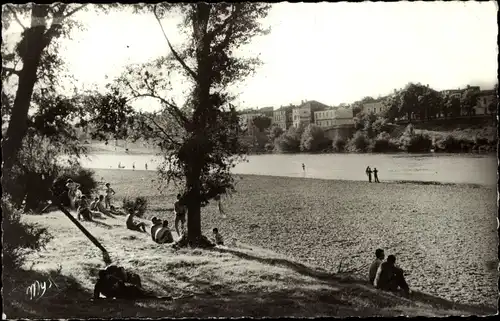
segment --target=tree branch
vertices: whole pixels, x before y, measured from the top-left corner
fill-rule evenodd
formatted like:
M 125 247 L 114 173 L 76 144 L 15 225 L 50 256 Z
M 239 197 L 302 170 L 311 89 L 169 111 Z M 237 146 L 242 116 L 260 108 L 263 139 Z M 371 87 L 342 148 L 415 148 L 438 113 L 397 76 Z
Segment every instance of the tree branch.
M 70 11 L 66 14 L 62 16 L 62 20 L 63 20 L 72 15 L 81 10 L 89 4 L 87 3 L 88 4 L 84 4 Z
M 173 54 L 176 59 L 188 73 L 194 80 L 197 80 L 197 73 L 192 70 L 179 55 L 174 49 L 170 42 L 162 25 L 159 17 L 157 13 L 157 5 L 155 5 L 153 10 L 155 17 L 157 20 L 159 24 L 163 34 L 167 42 L 169 47 Z
M 17 14 L 14 9 L 12 9 L 10 5 L 6 5 L 7 9 L 13 14 L 14 18 L 19 25 L 24 29 L 22 30 L 26 30 L 27 29 L 21 22 Z
M 9 72 L 11 73 L 5 76 L 8 77 L 12 74 L 14 74 L 18 76 L 20 75 L 20 71 L 10 67 L 2 66 L 2 71 Z
M 141 113 L 141 117 L 142 116 L 150 120 L 164 135 L 171 143 L 175 145 L 180 146 L 180 143 L 176 142 L 165 130 L 164 128 L 159 125 L 158 124 L 154 119 L 154 117 L 147 116 L 145 113 Z

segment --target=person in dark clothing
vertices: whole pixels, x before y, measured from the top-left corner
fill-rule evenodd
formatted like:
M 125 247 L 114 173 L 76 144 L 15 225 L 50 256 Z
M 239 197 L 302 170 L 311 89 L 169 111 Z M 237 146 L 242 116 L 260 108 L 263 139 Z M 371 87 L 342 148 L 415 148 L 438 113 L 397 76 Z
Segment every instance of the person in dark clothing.
M 386 262 L 383 262 L 378 268 L 374 283 L 375 287 L 382 290 L 394 292 L 402 291 L 405 296 L 409 296 L 409 287 L 404 277 L 403 270 L 395 265 L 396 259 L 395 255 L 388 255 Z
M 372 172 L 371 168 L 369 166 L 365 169 L 367 170 L 365 171 L 368 177 L 370 183 L 371 181 L 372 183 L 372 175 L 371 177 Z
M 99 271 L 99 278 L 94 287 L 94 299 L 99 299 L 101 293 L 108 299 L 112 298 L 123 299 L 157 298 L 156 296 L 149 293 L 141 288 L 140 282 L 129 283 L 123 280 L 127 277 L 123 269 L 115 266 L 114 267 Z
M 376 183 L 380 183 L 379 179 L 378 178 L 378 171 L 375 167 L 373 170 L 374 180 Z
M 302 163 L 302 168 L 305 173 L 305 165 L 306 164 Z

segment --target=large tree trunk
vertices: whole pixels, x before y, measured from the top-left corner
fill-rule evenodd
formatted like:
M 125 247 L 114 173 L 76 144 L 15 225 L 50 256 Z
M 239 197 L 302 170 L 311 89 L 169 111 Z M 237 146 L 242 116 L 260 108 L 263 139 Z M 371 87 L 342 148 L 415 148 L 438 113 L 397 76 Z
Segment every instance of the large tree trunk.
M 31 27 L 24 32 L 22 55 L 23 67 L 19 74 L 19 80 L 9 125 L 2 146 L 4 161 L 2 172 L 5 179 L 10 173 L 15 162 L 28 128 L 27 126 L 28 112 L 30 105 L 34 86 L 37 80 L 37 72 L 42 53 L 46 45 L 44 38 L 44 34 L 46 29 L 45 25 L 40 22 L 45 20 L 48 9 L 46 5 L 33 5 L 31 21 Z

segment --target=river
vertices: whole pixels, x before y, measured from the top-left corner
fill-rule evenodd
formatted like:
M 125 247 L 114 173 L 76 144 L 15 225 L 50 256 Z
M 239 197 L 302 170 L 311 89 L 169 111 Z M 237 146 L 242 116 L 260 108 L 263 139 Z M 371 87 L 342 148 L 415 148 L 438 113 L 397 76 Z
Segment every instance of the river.
M 487 185 L 495 185 L 497 178 L 497 158 L 493 155 L 455 154 L 313 154 L 270 154 L 266 155 L 251 155 L 247 157 L 248 162 L 239 163 L 232 171 L 236 174 L 248 174 L 329 179 L 354 180 L 366 180 L 365 167 L 377 168 L 379 172 L 378 176 L 381 181 L 416 181 L 450 183 L 463 183 Z M 120 162 L 124 170 L 131 170 L 134 163 L 137 170 L 144 170 L 146 162 L 149 170 L 155 170 L 161 158 L 152 155 L 100 153 L 91 155 L 81 160 L 83 167 L 104 169 L 109 168 L 117 169 Z M 305 167 L 305 172 L 302 168 L 303 163 Z

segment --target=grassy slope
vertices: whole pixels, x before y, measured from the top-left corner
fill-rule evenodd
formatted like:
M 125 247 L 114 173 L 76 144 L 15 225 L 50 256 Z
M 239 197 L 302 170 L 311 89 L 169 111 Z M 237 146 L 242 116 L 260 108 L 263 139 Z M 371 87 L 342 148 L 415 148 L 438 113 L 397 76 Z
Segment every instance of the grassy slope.
M 171 303 L 162 301 L 91 303 L 89 299 L 97 270 L 103 266 L 99 251 L 60 213 L 37 216 L 25 216 L 26 220 L 48 226 L 55 238 L 44 251 L 28 259 L 33 265 L 4 278 L 5 311 L 9 317 L 82 317 L 227 316 L 316 316 L 327 315 L 350 316 L 385 315 L 409 315 L 490 314 L 495 312 L 494 303 L 484 307 L 460 305 L 433 296 L 416 293 L 411 301 L 374 290 L 364 282 L 333 275 L 340 259 L 339 253 L 346 252 L 348 266 L 369 264 L 374 248 L 380 245 L 390 253 L 398 249 L 415 254 L 411 246 L 382 243 L 378 236 L 361 231 L 377 221 L 368 221 L 366 225 L 342 226 L 338 217 L 334 228 L 323 214 L 342 209 L 349 223 L 360 220 L 355 213 L 368 211 L 367 206 L 377 195 L 368 193 L 367 187 L 382 195 L 392 195 L 404 203 L 397 206 L 388 204 L 372 214 L 376 216 L 386 212 L 403 216 L 401 229 L 392 235 L 406 234 L 411 238 L 411 218 L 401 215 L 418 200 L 421 205 L 414 209 L 424 222 L 429 216 L 425 205 L 435 202 L 432 198 L 422 202 L 422 191 L 427 190 L 427 197 L 433 195 L 446 205 L 464 199 L 471 204 L 467 208 L 463 202 L 456 205 L 465 213 L 484 214 L 480 204 L 491 197 L 488 191 L 470 187 L 438 186 L 421 186 L 410 184 L 381 184 L 377 186 L 359 182 L 343 182 L 246 176 L 238 185 L 239 193 L 223 202 L 229 215 L 225 219 L 215 213 L 215 206 L 211 205 L 203 211 L 204 233 L 218 225 L 228 240 L 239 240 L 228 250 L 211 251 L 189 250 L 173 251 L 168 246 L 154 244 L 148 235 L 126 230 L 122 219 L 108 219 L 98 226 L 86 222 L 88 228 L 108 249 L 114 262 L 135 270 L 143 278 L 145 287 L 163 295 L 194 294 L 196 296 Z M 96 173 L 112 183 L 120 198 L 127 195 L 145 195 L 151 201 L 148 216 L 154 215 L 171 218 L 171 204 L 176 191 L 170 188 L 162 196 L 153 189 L 153 172 L 104 170 Z M 453 250 L 455 259 L 448 257 L 448 249 L 431 246 L 440 239 L 429 240 L 421 239 L 417 245 L 428 249 L 417 255 L 420 263 L 409 277 L 410 286 L 415 289 L 415 280 L 425 275 L 428 266 L 443 279 L 456 282 L 471 295 L 483 295 L 460 283 L 463 277 L 451 261 L 472 268 L 459 247 Z M 26 287 L 36 280 L 44 280 L 50 272 L 58 288 L 51 288 L 40 301 L 28 301 L 25 292 Z M 457 284 L 438 284 L 438 296 L 445 296 L 448 288 Z M 477 230 L 471 230 L 471 235 L 457 239 L 465 245 L 470 245 Z M 400 262 L 406 270 L 412 263 L 412 258 L 402 253 Z M 475 287 L 480 286 L 485 276 L 471 275 Z M 240 248 L 241 242 L 255 244 L 272 250 L 265 250 L 256 246 Z M 480 244 L 466 251 L 477 255 L 481 248 Z M 433 233 L 448 240 L 448 233 L 438 230 Z M 380 230 L 381 238 L 387 237 L 391 227 Z M 309 262 L 307 266 L 299 263 L 291 254 Z M 356 244 L 342 242 L 350 236 L 356 239 Z M 333 240 L 324 233 L 332 231 L 337 234 Z M 482 233 L 483 247 L 490 236 Z M 303 252 L 318 259 L 312 261 L 304 257 Z M 436 264 L 449 265 L 444 269 L 436 270 Z M 301 233 L 314 241 L 310 242 L 300 237 Z M 446 208 L 437 210 L 440 215 L 446 212 Z M 480 226 L 480 218 L 475 216 L 476 225 Z M 424 230 L 415 234 L 425 237 Z M 411 185 L 411 193 L 404 185 Z M 465 221 L 461 223 L 470 226 L 471 222 Z M 443 190 L 448 197 L 443 200 Z M 52 272 L 61 267 L 60 273 Z M 277 215 L 269 216 L 270 210 Z
M 98 269 L 103 267 L 99 251 L 60 213 L 55 212 L 44 216 L 29 216 L 26 220 L 48 226 L 55 237 L 45 250 L 37 255 L 31 255 L 29 269 L 9 274 L 4 281 L 4 311 L 9 318 L 26 317 L 62 318 L 75 317 L 81 318 L 96 317 L 154 317 L 265 316 L 313 316 L 336 315 L 341 316 L 394 315 L 464 315 L 490 313 L 494 312 L 463 305 L 456 305 L 435 297 L 419 294 L 412 301 L 375 290 L 365 283 L 338 277 L 289 260 L 285 257 L 256 247 L 235 248 L 206 251 L 185 249 L 175 252 L 168 246 L 154 244 L 147 234 L 125 230 L 120 219 L 108 219 L 104 222 L 109 226 L 86 223 L 86 227 L 106 246 L 114 262 L 141 274 L 145 288 L 153 290 L 159 295 L 171 295 L 194 294 L 194 297 L 182 299 L 172 303 L 164 300 L 146 300 L 134 302 L 117 301 L 93 303 L 89 300 Z M 34 301 L 28 300 L 25 290 L 32 282 L 47 280 L 49 275 L 57 286 L 51 287 L 41 299 Z

